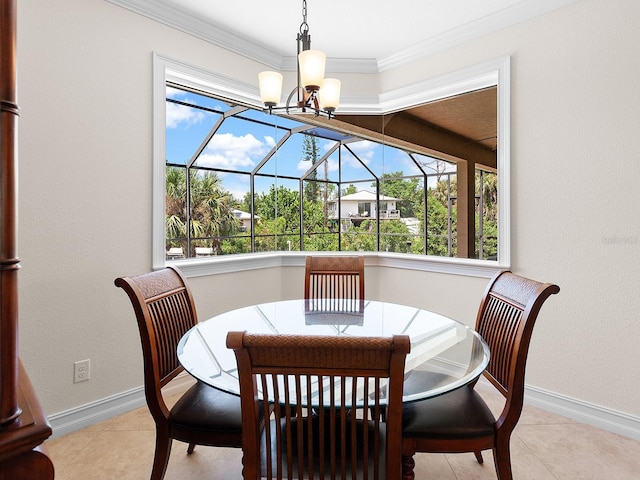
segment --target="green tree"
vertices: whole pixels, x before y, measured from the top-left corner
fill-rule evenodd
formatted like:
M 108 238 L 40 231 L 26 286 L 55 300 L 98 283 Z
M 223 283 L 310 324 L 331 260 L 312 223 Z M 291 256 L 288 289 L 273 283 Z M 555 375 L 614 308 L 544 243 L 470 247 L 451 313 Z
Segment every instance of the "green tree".
M 358 191 L 356 186 L 352 184 L 349 185 L 349 186 L 343 189 L 342 190 L 342 196 L 349 195 L 357 192 Z
M 282 227 L 282 232 L 287 232 L 292 233 L 300 231 L 300 205 L 299 192 L 291 190 L 282 185 L 278 187 L 272 185 L 268 193 L 257 194 L 255 197 L 254 206 L 255 212 L 261 219 L 264 223 L 270 220 L 282 219 L 282 223 L 278 222 L 278 228 Z
M 479 215 L 482 214 L 482 232 L 478 232 L 482 235 L 482 250 L 480 258 L 496 258 L 497 254 L 498 234 L 498 191 L 497 182 L 498 178 L 496 173 L 484 171 L 478 171 L 476 175 L 476 191 L 482 200 L 482 212 L 479 211 L 476 215 L 476 225 L 479 225 Z M 481 250 L 478 245 L 477 250 Z
M 443 193 L 441 182 L 437 185 L 441 188 L 431 189 L 427 190 L 427 249 L 426 253 L 429 255 L 444 256 L 448 256 L 448 239 L 449 217 L 447 197 Z
M 235 233 L 239 226 L 238 221 L 233 212 L 236 204 L 231 194 L 224 189 L 218 175 L 213 172 L 195 173 L 191 185 L 191 218 L 193 225 L 193 235 L 198 238 L 207 237 L 212 239 L 203 243 L 219 247 L 219 237 Z
M 167 247 L 181 245 L 176 239 L 186 237 L 186 174 L 185 169 L 171 167 L 167 167 L 166 172 L 166 197 L 165 202 L 166 206 L 165 219 L 166 237 L 168 241 Z
M 172 167 L 166 167 L 166 193 L 165 234 L 168 241 L 168 246 L 181 246 L 190 252 L 186 245 L 187 229 L 187 221 L 189 225 L 189 233 L 192 239 L 199 239 L 193 245 L 220 247 L 220 237 L 232 234 L 238 230 L 238 222 L 233 212 L 235 205 L 232 195 L 224 189 L 217 174 L 212 172 L 201 172 L 195 169 L 189 169 L 190 211 L 187 213 L 187 183 L 186 168 Z
M 304 134 L 302 150 L 302 161 L 311 161 L 312 167 L 316 166 L 319 159 L 318 138 L 312 135 Z M 309 181 L 307 186 L 305 189 L 305 201 L 314 201 L 319 198 L 320 188 L 317 179 L 317 169 L 314 168 L 307 178 Z
M 402 218 L 416 217 L 416 213 L 420 208 L 423 203 L 423 187 L 420 178 L 403 178 L 403 171 L 386 173 L 382 177 L 380 183 L 380 191 L 381 195 L 397 198 L 401 200 L 396 206 L 399 211 Z
M 317 201 L 312 202 L 305 202 L 303 206 L 303 212 L 304 232 L 308 234 L 329 231 L 328 226 L 325 226 L 324 219 L 324 209 L 322 203 Z
M 401 252 L 413 252 L 413 244 L 415 240 L 414 235 L 412 235 L 405 223 L 400 220 L 387 220 L 381 221 L 380 230 L 380 251 Z
M 286 220 L 284 217 L 261 218 L 260 222 L 254 227 L 255 239 L 255 250 L 258 252 L 284 250 L 287 248 L 287 240 L 291 241 L 291 237 L 286 235 Z M 294 242 L 298 237 L 293 235 Z

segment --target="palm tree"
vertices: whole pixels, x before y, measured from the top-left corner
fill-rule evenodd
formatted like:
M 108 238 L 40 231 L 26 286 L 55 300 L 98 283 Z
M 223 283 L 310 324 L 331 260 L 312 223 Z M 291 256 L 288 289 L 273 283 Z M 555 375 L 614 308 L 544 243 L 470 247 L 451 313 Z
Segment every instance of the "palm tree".
M 200 175 L 195 173 L 191 185 L 192 236 L 197 237 L 220 237 L 237 231 L 239 223 L 233 211 L 236 203 L 231 194 L 224 189 L 219 176 L 214 172 L 206 172 Z M 215 246 L 219 246 L 219 239 L 214 239 Z M 196 232 L 196 225 L 200 229 Z
M 169 240 L 167 247 L 174 246 L 178 246 L 180 242 L 174 240 L 186 237 L 186 175 L 184 169 L 173 167 L 166 167 L 166 194 L 165 207 L 166 211 L 165 216 L 166 239 Z
M 219 177 L 215 172 L 204 172 L 193 169 L 189 169 L 189 190 L 187 186 L 186 168 L 166 167 L 166 237 L 171 245 L 177 244 L 186 247 L 186 240 L 187 234 L 186 225 L 189 225 L 189 236 L 193 239 L 207 239 L 200 242 L 209 246 L 219 247 L 221 242 L 219 237 L 228 235 L 237 231 L 239 225 L 233 211 L 235 203 L 231 194 L 225 190 Z M 187 206 L 187 190 L 190 194 L 189 210 Z

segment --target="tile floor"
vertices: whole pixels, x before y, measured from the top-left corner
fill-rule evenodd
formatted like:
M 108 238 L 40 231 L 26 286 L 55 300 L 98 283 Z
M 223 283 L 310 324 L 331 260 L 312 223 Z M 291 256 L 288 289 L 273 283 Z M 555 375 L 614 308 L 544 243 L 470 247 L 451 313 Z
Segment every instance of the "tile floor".
M 526 405 L 511 442 L 513 471 L 515 480 L 640 480 L 640 442 L 573 421 Z M 145 407 L 52 440 L 47 442 L 47 448 L 56 468 L 56 480 L 147 480 L 150 475 L 155 440 L 154 423 Z M 208 478 L 207 479 L 241 480 L 241 449 L 196 446 L 194 454 L 186 456 L 186 444 L 174 442 L 165 480 Z M 488 450 L 484 454 L 485 464 L 479 465 L 472 454 L 441 455 L 437 454 L 416 454 L 416 479 L 459 480 L 496 480 L 491 454 Z M 500 397 L 491 391 L 491 387 L 481 382 L 477 387 L 494 410 L 501 408 Z

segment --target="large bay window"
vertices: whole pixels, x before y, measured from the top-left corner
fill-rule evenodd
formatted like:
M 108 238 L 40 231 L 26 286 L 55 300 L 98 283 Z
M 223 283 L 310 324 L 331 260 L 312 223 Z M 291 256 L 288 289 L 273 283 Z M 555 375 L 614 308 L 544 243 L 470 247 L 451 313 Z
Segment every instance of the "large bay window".
M 498 142 L 494 163 L 489 162 L 454 158 L 447 150 L 440 155 L 421 140 L 415 144 L 403 138 L 380 131 L 351 128 L 349 121 L 319 121 L 315 117 L 270 115 L 255 106 L 260 102 L 229 79 L 202 72 L 156 55 L 154 81 L 155 125 L 154 158 L 154 266 L 173 261 L 202 272 L 223 258 L 244 261 L 248 254 L 303 252 L 363 252 L 390 257 L 401 263 L 400 253 L 415 266 L 437 261 L 479 270 L 491 270 L 508 264 L 508 182 L 507 150 Z M 463 78 L 452 86 L 435 88 L 440 96 L 493 89 L 497 100 L 498 129 L 504 129 L 505 109 L 502 77 L 508 78 L 508 59 L 480 68 L 475 78 Z M 378 118 L 384 125 L 386 112 L 381 108 Z M 425 86 L 425 103 L 434 92 Z M 392 102 L 401 105 L 402 97 Z

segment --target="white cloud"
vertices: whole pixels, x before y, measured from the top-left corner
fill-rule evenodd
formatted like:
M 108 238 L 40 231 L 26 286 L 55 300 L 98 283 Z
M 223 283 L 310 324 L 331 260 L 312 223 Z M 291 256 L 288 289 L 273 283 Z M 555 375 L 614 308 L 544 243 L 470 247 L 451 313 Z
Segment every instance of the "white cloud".
M 242 136 L 236 136 L 230 133 L 215 135 L 199 159 L 198 164 L 204 166 L 215 167 L 236 170 L 242 170 L 246 171 L 256 165 L 256 160 L 262 158 L 268 151 L 274 140 L 270 137 L 265 137 L 264 142 L 259 141 L 251 134 L 246 134 Z
M 183 90 L 167 86 L 166 89 L 166 97 L 175 99 L 182 96 L 186 97 L 187 93 Z
M 357 156 L 357 160 L 350 152 L 344 151 L 342 158 L 343 165 L 354 168 L 362 168 L 361 162 L 366 165 L 370 165 L 374 158 L 376 148 L 378 148 L 380 144 L 366 140 L 355 142 L 347 144 L 349 148 Z
M 374 156 L 376 148 L 378 148 L 380 144 L 367 140 L 362 140 L 364 141 L 354 142 L 349 144 L 349 148 L 354 152 L 361 161 L 368 165 L 372 160 Z
M 276 144 L 276 143 L 273 137 L 269 136 L 265 136 L 264 138 L 265 142 L 265 145 L 269 147 L 270 148 L 274 147 Z
M 300 160 L 297 165 L 297 170 L 302 172 L 306 172 L 311 166 L 312 164 L 310 160 Z
M 204 113 L 197 109 L 182 105 L 168 102 L 166 104 L 166 128 L 176 128 L 181 124 L 185 124 L 189 125 L 196 124 L 202 121 L 204 117 Z M 179 99 L 183 102 L 197 105 L 196 101 L 189 97 L 189 92 L 171 87 L 166 86 L 166 98 Z
M 197 124 L 204 118 L 204 114 L 202 111 L 182 105 L 171 103 L 166 103 L 166 128 L 175 128 L 182 124 Z

